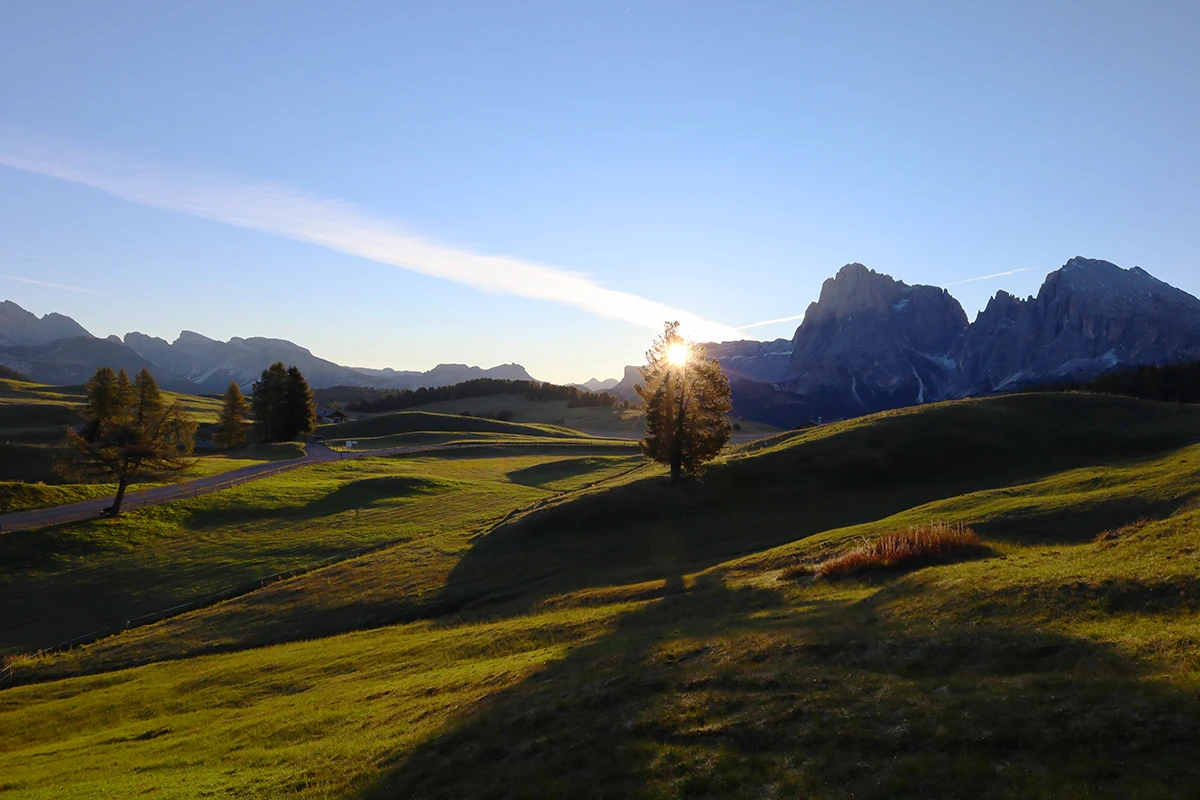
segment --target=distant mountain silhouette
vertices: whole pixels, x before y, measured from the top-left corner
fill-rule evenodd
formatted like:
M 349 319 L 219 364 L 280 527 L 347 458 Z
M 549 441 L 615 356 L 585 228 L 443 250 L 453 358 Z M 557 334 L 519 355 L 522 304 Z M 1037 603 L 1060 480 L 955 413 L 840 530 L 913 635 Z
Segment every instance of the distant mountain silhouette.
M 831 420 L 943 399 L 997 393 L 1054 381 L 1085 381 L 1119 368 L 1200 359 L 1200 300 L 1137 268 L 1123 269 L 1109 262 L 1078 257 L 1048 275 L 1037 296 L 1022 300 L 1000 291 L 970 325 L 959 303 L 942 288 L 907 284 L 856 263 L 847 265 L 826 281 L 791 339 L 706 343 L 709 356 L 718 359 L 730 379 L 736 414 L 787 428 L 816 418 Z M 426 372 L 347 367 L 328 361 L 289 341 L 255 337 L 221 342 L 185 330 L 173 343 L 134 332 L 120 338 L 96 339 L 69 317 L 51 313 L 40 319 L 8 300 L 0 305 L 0 363 L 46 383 L 80 383 L 99 365 L 125 366 L 131 372 L 148 365 L 163 384 L 200 393 L 218 393 L 234 379 L 246 389 L 274 360 L 298 365 L 315 389 L 337 385 L 411 389 L 449 385 L 476 378 L 533 379 L 518 363 L 486 368 L 444 363 Z M 629 366 L 620 381 L 587 381 L 582 387 L 632 400 L 641 377 L 637 366 Z
M 0 347 L 0 364 L 28 376 L 30 380 L 43 384 L 74 385 L 83 384 L 100 366 L 111 366 L 114 370 L 125 369 L 131 378 L 142 369 L 149 369 L 163 389 L 182 392 L 195 392 L 190 384 L 147 360 L 125 345 L 106 339 L 95 338 L 89 335 L 61 339 L 35 346 Z
M 970 325 L 959 303 L 941 287 L 911 286 L 857 264 L 848 264 L 824 284 L 818 301 L 810 305 L 792 340 L 705 343 L 709 356 L 717 358 L 731 381 L 735 414 L 786 428 L 815 419 L 831 420 L 944 399 L 991 394 L 1062 380 L 1084 381 L 1120 368 L 1200 359 L 1200 300 L 1155 278 L 1141 268 L 1124 269 L 1105 261 L 1077 257 L 1048 275 L 1037 296 L 1022 300 L 1000 291 Z M 617 393 L 632 398 L 638 368 L 629 367 Z
M 237 381 L 246 392 L 266 367 L 277 361 L 297 365 L 315 389 L 339 385 L 413 389 L 449 385 L 476 378 L 534 380 L 520 364 L 506 364 L 488 368 L 458 364 L 441 364 L 426 372 L 346 367 L 313 355 L 309 350 L 286 340 L 260 337 L 234 338 L 225 343 L 185 329 L 173 343 L 137 332 L 97 339 L 70 317 L 52 313 L 39 318 L 11 301 L 0 302 L 0 363 L 29 376 L 31 380 L 48 384 L 81 383 L 100 366 L 124 367 L 131 373 L 148 367 L 164 387 L 200 394 L 222 394 L 231 381 Z
M 49 313 L 40 318 L 11 301 L 2 301 L 0 305 L 0 346 L 32 346 L 41 345 L 55 340 L 76 337 L 91 337 L 90 333 L 71 318 L 57 313 Z

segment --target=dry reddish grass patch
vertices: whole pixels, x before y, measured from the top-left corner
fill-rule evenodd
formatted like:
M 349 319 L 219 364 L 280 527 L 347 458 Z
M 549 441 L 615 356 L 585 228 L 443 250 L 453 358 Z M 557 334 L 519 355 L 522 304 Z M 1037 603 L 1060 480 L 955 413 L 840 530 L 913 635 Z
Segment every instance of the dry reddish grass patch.
M 980 552 L 984 549 L 983 543 L 971 528 L 961 524 L 933 523 L 928 526 L 914 527 L 904 531 L 888 534 L 848 552 L 834 557 L 817 565 L 814 570 L 817 577 L 837 577 L 853 575 L 868 570 L 919 566 L 950 561 L 960 557 Z

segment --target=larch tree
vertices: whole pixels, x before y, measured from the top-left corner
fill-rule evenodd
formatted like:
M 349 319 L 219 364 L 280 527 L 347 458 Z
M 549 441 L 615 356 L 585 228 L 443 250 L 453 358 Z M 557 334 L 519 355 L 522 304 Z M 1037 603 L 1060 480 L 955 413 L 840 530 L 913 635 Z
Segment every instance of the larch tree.
M 236 381 L 232 381 L 229 386 L 224 396 L 223 405 L 214 436 L 214 441 L 220 448 L 231 449 L 240 446 L 246 442 L 249 423 L 246 418 L 249 411 L 249 406 Z
M 716 360 L 707 359 L 705 349 L 680 335 L 678 322 L 667 322 L 662 335 L 656 339 L 646 354 L 647 364 L 641 368 L 643 383 L 636 387 L 645 413 L 645 436 L 640 442 L 643 454 L 670 467 L 672 483 L 684 477 L 699 474 L 703 464 L 715 457 L 729 440 L 731 429 L 727 416 L 732 407 L 728 381 Z
M 168 404 L 151 373 L 144 369 L 130 382 L 123 370 L 118 376 L 109 367 L 99 368 L 86 384 L 85 421 L 80 430 L 68 429 L 68 441 L 78 453 L 58 464 L 59 473 L 71 479 L 84 480 L 101 478 L 115 481 L 118 487 L 113 504 L 106 512 L 113 517 L 119 515 L 127 488 L 132 484 L 159 479 L 190 466 L 197 424 L 176 401 Z

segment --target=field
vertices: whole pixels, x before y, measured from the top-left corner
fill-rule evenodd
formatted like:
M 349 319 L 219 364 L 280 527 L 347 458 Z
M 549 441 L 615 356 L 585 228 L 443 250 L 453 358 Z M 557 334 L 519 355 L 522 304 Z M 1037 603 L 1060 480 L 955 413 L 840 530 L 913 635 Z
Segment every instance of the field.
M 432 403 L 409 410 L 458 416 L 465 411 L 477 416 L 487 415 L 493 417 L 502 410 L 512 411 L 514 423 L 532 425 L 547 425 L 563 427 L 601 437 L 638 438 L 642 436 L 644 425 L 641 410 L 600 407 L 586 407 L 570 408 L 566 401 L 534 401 L 519 395 L 490 396 Z M 735 441 L 779 432 L 777 428 L 746 420 L 735 420 L 742 429 L 735 437 Z
M 10 686 L 0 691 L 0 792 L 15 798 L 72 796 L 527 797 L 1191 797 L 1200 779 L 1193 746 L 1200 729 L 1200 408 L 1063 393 L 930 405 L 776 436 L 731 449 L 698 481 L 675 487 L 637 455 L 590 451 L 579 437 L 541 432 L 520 448 L 511 432 L 467 450 L 329 463 L 130 517 L 0 537 L 0 601 L 5 609 L 0 651 L 23 653 L 87 628 L 332 557 L 330 565 L 71 650 L 15 662 Z M 932 527 L 977 532 L 980 544 L 928 566 L 899 566 L 819 577 L 820 565 L 881 538 Z M 376 429 L 381 438 L 420 431 Z M 491 436 L 494 429 L 442 432 Z
M 83 386 L 46 386 L 0 378 L 0 513 L 62 504 L 112 495 L 116 489 L 115 484 L 68 484 L 54 470 L 55 461 L 71 453 L 64 443 L 66 427 L 80 423 L 79 408 L 84 399 Z M 196 464 L 175 476 L 178 480 L 215 474 L 262 462 L 303 456 L 303 445 L 287 443 L 278 445 L 246 447 L 226 454 L 198 449 Z M 186 411 L 203 424 L 215 423 L 222 402 L 214 398 L 164 393 L 169 401 L 178 400 Z

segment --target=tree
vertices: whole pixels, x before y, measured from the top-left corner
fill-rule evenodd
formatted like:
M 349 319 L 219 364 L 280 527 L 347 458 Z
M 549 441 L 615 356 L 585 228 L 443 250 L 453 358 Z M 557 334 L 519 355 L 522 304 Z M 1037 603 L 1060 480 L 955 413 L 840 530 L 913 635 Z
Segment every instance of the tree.
M 262 372 L 259 380 L 253 384 L 251 403 L 252 412 L 260 439 L 266 442 L 282 441 L 282 432 L 286 413 L 287 373 L 285 365 L 281 362 L 276 362 Z
M 705 350 L 679 334 L 679 322 L 667 322 L 662 335 L 656 339 L 646 354 L 647 365 L 640 370 L 644 383 L 634 387 L 642 401 L 645 417 L 645 436 L 640 442 L 643 454 L 670 467 L 672 482 L 677 482 L 685 475 L 699 475 L 703 463 L 715 457 L 729 440 L 731 428 L 727 415 L 731 409 L 729 384 L 717 361 L 707 359 Z
M 292 439 L 301 434 L 309 434 L 315 429 L 316 409 L 312 389 L 298 368 L 293 365 L 287 370 L 287 378 L 285 438 Z
M 74 479 L 110 478 L 117 482 L 118 490 L 108 513 L 113 516 L 119 515 L 127 487 L 131 484 L 156 479 L 185 468 L 193 462 L 186 457 L 193 451 L 196 422 L 185 414 L 177 401 L 167 405 L 151 373 L 143 368 L 131 384 L 123 370 L 118 376 L 108 367 L 99 368 L 86 385 L 85 422 L 80 430 L 68 430 L 68 440 L 79 454 L 58 464 L 59 473 Z
M 232 381 L 226 391 L 223 406 L 214 436 L 215 443 L 222 448 L 231 449 L 245 443 L 249 424 L 246 420 L 248 412 L 248 404 L 236 381 Z
M 299 369 L 295 366 L 288 368 L 281 362 L 276 362 L 262 372 L 259 380 L 254 383 L 251 405 L 261 438 L 266 442 L 288 441 L 303 433 L 311 433 L 315 422 L 315 408 L 312 391 Z

